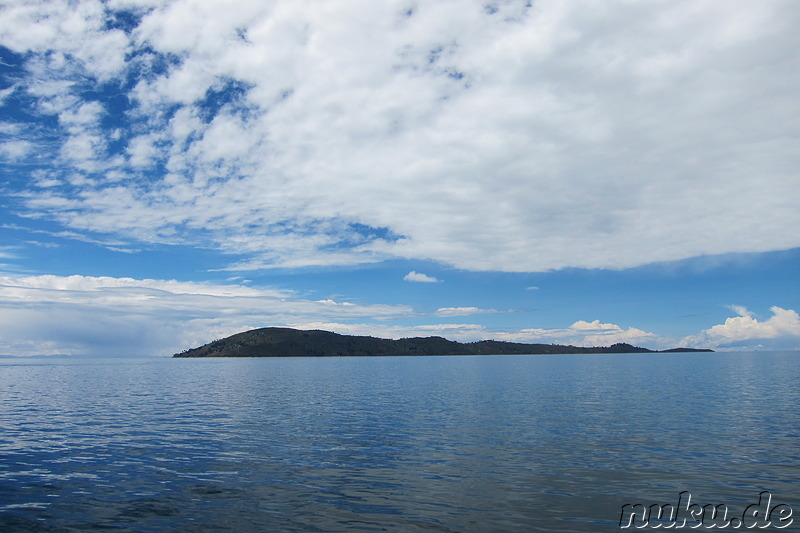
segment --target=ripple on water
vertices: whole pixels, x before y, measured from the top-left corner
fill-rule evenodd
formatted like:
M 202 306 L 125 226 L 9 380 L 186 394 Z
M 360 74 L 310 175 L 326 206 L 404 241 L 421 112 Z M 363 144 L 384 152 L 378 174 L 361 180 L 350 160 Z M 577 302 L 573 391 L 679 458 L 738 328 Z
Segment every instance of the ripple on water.
M 630 502 L 667 503 L 685 489 L 709 502 L 745 506 L 762 490 L 770 490 L 776 499 L 797 505 L 800 478 L 798 449 L 800 360 L 797 353 L 732 354 L 411 358 L 373 358 L 90 361 L 25 364 L 0 362 L 0 531 L 67 531 L 107 529 L 126 531 L 380 531 L 589 531 L 616 528 L 620 506 Z

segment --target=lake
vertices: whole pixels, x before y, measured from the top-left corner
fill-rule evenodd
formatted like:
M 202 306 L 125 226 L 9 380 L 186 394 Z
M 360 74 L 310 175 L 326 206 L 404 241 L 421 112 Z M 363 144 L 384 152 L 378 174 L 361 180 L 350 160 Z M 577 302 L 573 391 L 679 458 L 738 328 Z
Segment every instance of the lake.
M 732 352 L 724 353 L 594 355 L 199 359 L 2 358 L 0 371 L 0 531 L 498 531 L 619 531 L 622 505 L 675 503 L 684 490 L 699 504 L 725 504 L 740 514 L 764 492 L 794 510 L 793 531 L 800 525 L 800 352 Z

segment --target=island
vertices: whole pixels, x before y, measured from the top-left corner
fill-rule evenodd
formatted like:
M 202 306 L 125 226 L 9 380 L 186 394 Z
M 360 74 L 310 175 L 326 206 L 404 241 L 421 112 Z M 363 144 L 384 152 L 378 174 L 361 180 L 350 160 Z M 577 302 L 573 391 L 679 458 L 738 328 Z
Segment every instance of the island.
M 278 327 L 267 327 L 240 333 L 172 355 L 176 358 L 211 357 L 315 357 L 338 356 L 395 356 L 508 355 L 563 354 L 713 352 L 709 349 L 677 348 L 660 351 L 619 343 L 604 347 L 580 347 L 568 345 L 542 344 L 532 344 L 487 340 L 465 343 L 448 340 L 439 336 L 407 338 L 396 340 L 362 336 L 344 335 L 322 330 L 302 330 Z

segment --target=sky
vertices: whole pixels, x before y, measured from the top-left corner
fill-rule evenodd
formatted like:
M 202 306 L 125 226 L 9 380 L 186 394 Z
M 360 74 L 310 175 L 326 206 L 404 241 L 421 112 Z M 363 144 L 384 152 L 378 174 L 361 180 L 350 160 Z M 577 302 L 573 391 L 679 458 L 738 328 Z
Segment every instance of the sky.
M 373 0 L 18 0 L 0 3 L 0 355 L 165 356 L 248 329 L 281 326 L 392 338 L 439 335 L 459 342 L 485 339 L 592 346 L 625 342 L 654 349 L 688 346 L 718 349 L 800 349 L 800 77 L 800 5 L 793 0 L 747 1 Z

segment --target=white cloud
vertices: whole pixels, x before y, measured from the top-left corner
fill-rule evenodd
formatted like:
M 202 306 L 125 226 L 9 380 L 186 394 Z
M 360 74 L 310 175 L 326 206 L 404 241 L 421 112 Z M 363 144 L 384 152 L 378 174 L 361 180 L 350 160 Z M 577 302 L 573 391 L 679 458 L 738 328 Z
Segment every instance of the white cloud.
M 497 339 L 518 342 L 569 344 L 579 346 L 607 346 L 618 343 L 624 343 L 656 349 L 673 347 L 668 339 L 662 338 L 653 333 L 644 331 L 633 327 L 625 329 L 615 324 L 607 323 L 601 323 L 598 319 L 591 322 L 580 320 L 573 323 L 569 328 L 559 329 L 544 329 L 534 328 L 522 329 L 516 332 L 506 332 L 498 334 Z
M 306 330 L 315 329 L 335 332 L 346 335 L 371 336 L 381 338 L 397 339 L 404 338 L 439 336 L 462 342 L 470 342 L 486 339 L 489 332 L 484 326 L 476 324 L 428 324 L 413 326 L 403 326 L 381 323 L 348 323 L 317 321 L 306 321 L 289 324 L 290 327 Z
M 491 314 L 499 312 L 494 309 L 483 309 L 472 306 L 467 307 L 445 307 L 437 309 L 435 315 L 444 317 L 461 316 L 465 316 L 479 314 Z
M 33 149 L 33 144 L 24 140 L 17 140 L 15 141 L 11 141 L 0 143 L 0 157 L 3 157 L 13 161 L 20 160 L 29 154 Z
M 735 312 L 736 312 L 738 316 L 743 317 L 752 317 L 752 314 L 746 307 L 738 305 L 732 305 L 728 307 Z
M 478 324 L 423 324 L 403 326 L 390 323 L 390 319 L 420 317 L 410 307 L 398 305 L 362 304 L 325 299 L 316 301 L 304 299 L 290 291 L 251 287 L 240 284 L 218 284 L 163 280 L 81 276 L 28 276 L 0 275 L 0 353 L 19 355 L 51 354 L 74 355 L 167 355 L 245 330 L 267 326 L 286 326 L 304 329 L 325 329 L 345 334 L 368 335 L 389 338 L 436 335 L 464 342 L 487 339 L 589 345 L 655 340 L 653 335 L 632 328 L 625 330 L 610 324 L 578 322 L 569 328 L 560 330 L 523 330 L 516 332 L 499 332 Z M 472 308 L 441 308 L 435 316 L 455 316 L 494 311 Z
M 796 311 L 773 307 L 769 320 L 759 321 L 747 312 L 680 342 L 632 327 L 625 328 L 612 323 L 580 320 L 565 328 L 526 328 L 518 330 L 497 330 L 478 324 L 462 323 L 456 324 L 424 323 L 425 317 L 404 305 L 365 304 L 331 299 L 308 300 L 293 292 L 233 283 L 221 284 L 168 280 L 78 276 L 24 276 L 0 274 L 0 354 L 26 355 L 45 354 L 78 355 L 167 355 L 239 332 L 263 326 L 285 326 L 303 329 L 322 329 L 348 334 L 395 338 L 435 335 L 464 342 L 491 339 L 515 342 L 593 346 L 606 346 L 621 342 L 656 349 L 672 348 L 678 346 L 724 348 L 796 348 L 800 342 L 800 318 Z M 460 308 L 441 308 L 431 316 L 448 317 L 496 311 L 470 307 Z M 397 319 L 422 321 L 416 325 L 397 325 Z M 10 253 L 0 250 L 0 257 L 11 257 Z
M 105 114 L 105 110 L 101 104 L 97 102 L 88 102 L 75 106 L 74 108 L 66 109 L 59 114 L 59 121 L 64 125 L 71 128 L 76 128 L 79 130 L 88 126 L 96 126 L 101 117 Z
M 128 48 L 128 40 L 122 31 L 104 29 L 105 19 L 105 10 L 102 2 L 98 0 L 84 0 L 76 3 L 64 0 L 14 2 L 1 8 L 3 15 L 0 19 L 0 33 L 3 37 L 5 45 L 15 50 L 23 51 L 28 50 L 41 53 L 53 50 L 76 57 L 85 71 L 106 80 L 118 73 L 124 66 L 125 54 Z
M 146 135 L 133 138 L 129 143 L 127 148 L 127 152 L 131 166 L 135 168 L 148 167 L 151 163 L 152 159 L 156 154 L 153 136 Z
M 3 246 L 5 247 L 0 247 L 0 259 L 13 259 L 17 258 L 17 254 L 13 251 L 9 251 L 14 249 L 16 247 L 11 247 Z
M 684 342 L 695 346 L 715 348 L 752 348 L 757 347 L 797 349 L 800 345 L 800 317 L 796 311 L 775 306 L 771 307 L 772 316 L 766 320 L 760 322 L 749 310 L 742 306 L 730 306 L 737 312 L 738 316 L 729 318 L 722 324 L 715 325 L 697 335 L 687 337 Z
M 238 332 L 259 327 L 317 320 L 385 319 L 413 315 L 407 306 L 365 305 L 327 300 L 317 302 L 303 299 L 291 292 L 231 284 L 217 284 L 145 279 L 79 276 L 6 276 L 0 276 L 0 354 L 25 355 L 45 354 L 84 355 L 167 355 Z
M 794 27 L 800 8 L 793 1 L 747 2 L 572 3 L 549 0 L 498 3 L 496 11 L 452 1 L 417 3 L 410 18 L 403 2 L 278 0 L 148 2 L 52 1 L 10 3 L 0 9 L 0 30 L 5 46 L 30 55 L 25 66 L 29 75 L 16 88 L 35 100 L 38 113 L 61 116 L 57 147 L 49 155 L 58 166 L 91 173 L 114 172 L 114 184 L 98 179 L 26 196 L 26 209 L 76 230 L 108 230 L 129 241 L 200 244 L 247 256 L 237 267 L 249 268 L 360 263 L 396 258 L 433 260 L 472 270 L 539 271 L 565 267 L 620 268 L 710 254 L 769 251 L 800 246 L 798 224 L 796 115 L 800 110 L 794 77 L 800 38 Z M 85 100 L 87 84 L 129 77 L 137 83 L 126 95 L 134 107 L 104 127 L 100 103 Z M 128 33 L 107 27 L 109 10 L 125 8 L 143 15 L 140 25 Z M 108 143 L 120 129 L 136 135 L 129 143 Z M 164 163 L 164 174 L 141 175 L 154 160 Z
M 74 240 L 98 245 L 110 249 L 114 249 L 121 250 L 120 246 L 124 245 L 124 242 L 106 239 L 105 240 L 88 237 L 80 233 L 69 231 L 64 231 L 54 232 L 43 230 L 19 226 L 14 224 L 1 224 L 0 228 L 28 232 L 26 233 L 41 234 L 62 239 Z
M 403 279 L 406 281 L 416 282 L 431 283 L 435 283 L 441 281 L 436 278 L 422 273 L 417 273 L 416 271 L 412 271 L 405 275 Z
M 13 85 L 5 89 L 0 90 L 0 106 L 6 105 L 5 104 L 5 100 L 10 96 L 13 94 L 17 87 L 16 85 Z
M 622 329 L 621 327 L 609 324 L 579 322 L 569 328 L 557 329 L 523 329 L 515 331 L 490 329 L 483 325 L 466 323 L 456 324 L 422 324 L 414 326 L 403 326 L 381 323 L 353 323 L 345 324 L 337 322 L 313 321 L 309 322 L 298 322 L 290 325 L 302 329 L 319 329 L 338 332 L 342 334 L 361 335 L 395 339 L 409 337 L 441 336 L 451 340 L 463 342 L 472 342 L 482 340 L 495 340 L 525 343 L 556 344 L 580 346 L 609 346 L 616 343 L 627 343 L 654 349 L 663 349 L 677 347 L 670 340 L 635 328 Z M 585 324 L 596 324 L 596 327 L 587 328 Z
M 411 326 L 404 326 L 382 323 L 348 323 L 317 321 L 299 322 L 290 325 L 302 329 L 319 329 L 338 332 L 342 334 L 361 335 L 395 339 L 409 337 L 441 336 L 451 340 L 463 342 L 472 342 L 482 340 L 495 340 L 525 343 L 556 344 L 580 346 L 609 346 L 616 343 L 627 343 L 654 349 L 664 349 L 676 347 L 674 341 L 634 328 L 625 329 L 612 324 L 601 324 L 598 320 L 591 323 L 580 321 L 567 328 L 555 329 L 542 329 L 530 328 L 513 331 L 492 329 L 483 325 L 466 323 L 454 324 L 422 324 Z

